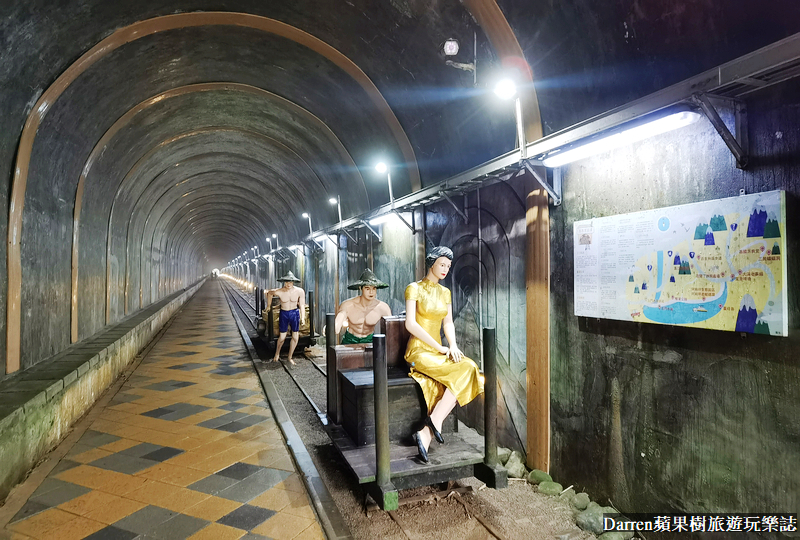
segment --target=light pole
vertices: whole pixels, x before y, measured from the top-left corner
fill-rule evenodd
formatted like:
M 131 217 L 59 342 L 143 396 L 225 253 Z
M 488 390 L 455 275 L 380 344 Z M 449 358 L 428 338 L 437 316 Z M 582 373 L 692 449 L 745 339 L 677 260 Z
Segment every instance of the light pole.
M 502 99 L 508 99 L 515 98 L 515 114 L 518 140 L 521 160 L 527 159 L 527 153 L 525 135 L 522 114 L 522 109 L 521 100 L 517 92 L 515 83 L 510 78 L 504 78 L 497 83 L 494 90 L 495 94 Z
M 280 245 L 279 244 L 278 235 L 274 233 L 271 235 L 273 236 L 271 237 L 275 239 L 275 249 L 279 249 Z
M 329 204 L 337 206 L 337 210 L 339 222 L 338 221 L 340 231 L 344 233 L 354 244 L 358 244 L 357 240 L 345 229 L 342 226 L 343 219 L 342 216 L 340 196 L 338 194 L 335 198 L 331 197 L 329 200 Z M 339 237 L 337 233 L 336 243 L 339 248 Z
M 388 182 L 389 192 L 391 211 L 410 229 L 413 235 L 417 232 L 413 224 L 408 223 L 401 213 L 395 209 L 395 202 L 393 196 L 391 177 L 389 167 L 383 162 L 379 162 L 376 166 L 376 171 L 380 173 L 386 173 Z M 413 220 L 413 211 L 412 213 L 412 222 Z
M 269 251 L 272 251 L 272 238 L 268 236 L 267 238 L 266 236 L 266 241 L 270 242 L 269 243 Z
M 309 235 L 311 235 L 313 234 L 313 230 L 310 216 L 307 212 L 303 212 L 302 215 L 303 218 L 307 218 L 309 226 Z
M 337 205 L 339 224 L 341 224 L 342 220 L 340 197 L 338 194 L 334 199 L 332 196 L 329 200 L 329 204 L 333 205 Z
M 391 177 L 390 173 L 389 168 L 384 162 L 379 162 L 376 166 L 376 171 L 382 174 L 386 172 L 387 177 L 391 207 L 394 208 L 394 201 L 392 188 Z
M 258 246 L 254 246 L 252 249 L 254 252 L 254 256 L 253 260 L 255 269 L 254 281 L 253 286 L 257 286 L 258 281 L 259 277 L 259 272 L 258 263 L 260 255 L 260 250 Z

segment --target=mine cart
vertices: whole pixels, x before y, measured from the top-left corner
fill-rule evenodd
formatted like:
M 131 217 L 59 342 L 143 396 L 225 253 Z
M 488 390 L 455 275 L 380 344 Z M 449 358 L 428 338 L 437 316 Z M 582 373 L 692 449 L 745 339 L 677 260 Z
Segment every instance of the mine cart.
M 273 297 L 273 304 L 268 310 L 264 305 L 264 293 L 262 289 L 256 289 L 256 301 L 261 309 L 261 315 L 256 318 L 255 325 L 259 336 L 273 352 L 279 336 L 279 328 L 278 323 L 280 308 L 280 302 L 277 297 Z M 302 351 L 306 347 L 314 345 L 320 336 L 315 331 L 314 310 L 314 291 L 308 291 L 308 302 L 305 306 L 305 322 L 300 325 L 299 332 L 298 351 Z M 288 351 L 290 343 L 291 332 L 289 332 L 282 348 Z

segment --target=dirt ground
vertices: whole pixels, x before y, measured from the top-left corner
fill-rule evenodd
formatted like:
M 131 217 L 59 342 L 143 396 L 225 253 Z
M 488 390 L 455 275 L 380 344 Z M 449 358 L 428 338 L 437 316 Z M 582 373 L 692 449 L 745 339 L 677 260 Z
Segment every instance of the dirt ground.
M 333 446 L 321 425 L 318 416 L 281 366 L 271 363 L 268 368 L 287 411 L 354 538 L 359 539 L 399 539 L 412 538 L 422 540 L 456 539 L 479 540 L 493 537 L 475 516 L 479 517 L 504 538 L 511 539 L 551 540 L 558 534 L 571 530 L 577 532 L 571 539 L 594 539 L 594 535 L 581 531 L 577 528 L 570 505 L 564 500 L 538 493 L 535 487 L 523 481 L 510 481 L 508 489 L 498 490 L 484 487 L 482 482 L 472 477 L 453 483 L 451 487 L 472 487 L 474 492 L 439 500 L 430 500 L 403 506 L 391 515 L 378 509 L 367 513 L 364 492 L 348 472 L 347 466 Z M 324 410 L 326 399 L 326 380 L 310 362 L 313 358 L 319 365 L 324 365 L 321 347 L 306 349 L 307 360 L 301 360 L 291 370 L 317 405 Z M 427 496 L 431 499 L 440 486 L 400 491 L 401 498 Z

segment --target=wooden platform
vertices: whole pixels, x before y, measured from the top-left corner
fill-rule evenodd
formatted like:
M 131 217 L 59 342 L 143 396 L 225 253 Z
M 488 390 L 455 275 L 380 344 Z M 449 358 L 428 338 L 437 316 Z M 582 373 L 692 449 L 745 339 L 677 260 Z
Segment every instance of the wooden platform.
M 404 446 L 393 444 L 390 451 L 391 461 L 391 481 L 399 489 L 405 489 L 473 476 L 473 467 L 484 462 L 483 439 L 474 431 L 460 423 L 458 432 L 446 433 L 444 445 L 433 441 L 429 450 L 430 463 L 425 464 L 415 459 L 417 452 L 416 446 Z M 357 446 L 341 426 L 330 424 L 325 428 L 334 445 L 342 456 L 361 485 L 376 482 L 376 454 L 375 445 Z

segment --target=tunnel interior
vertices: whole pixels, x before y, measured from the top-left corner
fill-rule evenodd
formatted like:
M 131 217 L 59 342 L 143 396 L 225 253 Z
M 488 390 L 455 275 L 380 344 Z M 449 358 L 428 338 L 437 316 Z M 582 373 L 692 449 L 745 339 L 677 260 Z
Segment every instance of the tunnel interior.
M 573 312 L 572 224 L 583 219 L 775 189 L 785 190 L 790 211 L 797 206 L 798 82 L 781 83 L 748 96 L 752 164 L 741 170 L 709 123 L 692 127 L 691 135 L 671 135 L 563 168 L 563 205 L 549 207 L 548 327 L 531 334 L 525 323 L 530 252 L 529 195 L 539 188 L 534 178 L 523 174 L 403 211 L 418 232 L 397 221 L 330 234 L 341 221 L 365 218 L 388 205 L 515 150 L 518 141 L 514 106 L 495 97 L 492 86 L 504 72 L 518 77 L 528 139 L 554 134 L 786 38 L 800 31 L 800 6 L 788 0 L 764 4 L 666 0 L 648 3 L 613 0 L 561 3 L 508 0 L 349 2 L 170 1 L 68 2 L 12 1 L 0 28 L 5 51 L 0 61 L 0 160 L 8 181 L 2 204 L 5 211 L 0 330 L 6 368 L 0 379 L 11 384 L 26 370 L 47 365 L 55 355 L 220 270 L 262 288 L 276 287 L 276 278 L 292 270 L 315 295 L 318 320 L 351 294 L 346 287 L 368 267 L 391 286 L 380 294 L 396 313 L 402 311 L 405 285 L 423 277 L 425 249 L 448 244 L 456 252 L 451 280 L 457 331 L 466 353 L 480 357 L 479 327 L 497 327 L 502 388 L 500 421 L 503 445 L 525 452 L 529 439 L 529 343 L 544 339 L 550 344 L 553 470 L 596 492 L 621 497 L 615 487 L 625 483 L 628 507 L 646 509 L 730 508 L 762 499 L 797 509 L 800 480 L 790 465 L 797 457 L 797 410 L 791 397 L 800 385 L 796 267 L 789 270 L 790 336 L 779 341 L 748 336 L 743 347 L 723 335 L 577 318 Z M 612 380 L 624 388 L 620 439 L 629 473 L 622 481 L 609 459 Z M 717 429 L 705 443 L 698 434 L 715 425 L 716 406 L 727 421 L 744 424 L 753 406 L 765 423 L 736 432 Z M 751 448 L 750 439 L 768 439 L 767 448 L 782 456 L 769 472 L 761 465 L 741 474 L 763 450 Z M 716 396 L 737 383 L 747 405 Z M 482 413 L 479 404 L 462 412 L 463 420 L 479 425 Z M 714 453 L 733 444 L 743 448 L 714 464 Z M 796 219 L 787 222 L 790 252 L 797 246 Z M 688 443 L 702 444 L 703 465 L 695 463 Z M 445 56 L 443 43 L 458 39 L 459 53 Z M 684 394 L 685 403 L 667 407 L 672 391 Z M 661 361 L 668 352 L 684 359 L 676 365 Z M 772 482 L 789 495 L 766 495 Z M 640 502 L 630 495 L 638 486 L 648 495 Z M 375 170 L 379 161 L 388 164 L 388 175 Z

